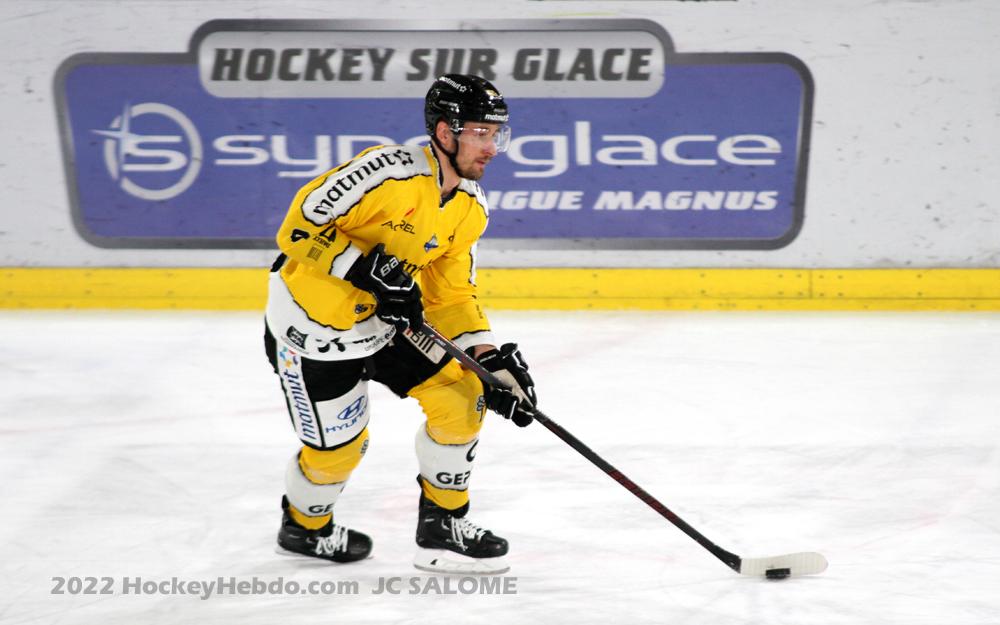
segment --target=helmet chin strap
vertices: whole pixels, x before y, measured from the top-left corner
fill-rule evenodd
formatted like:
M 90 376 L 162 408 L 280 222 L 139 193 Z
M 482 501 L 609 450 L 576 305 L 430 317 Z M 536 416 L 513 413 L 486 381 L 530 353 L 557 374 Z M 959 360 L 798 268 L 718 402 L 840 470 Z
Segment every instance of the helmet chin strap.
M 437 138 L 435 133 L 435 135 L 430 136 L 434 144 L 443 154 L 447 156 L 448 160 L 454 171 L 460 178 L 461 176 L 457 162 L 457 156 L 459 148 L 458 143 L 456 139 L 456 150 L 453 152 L 448 152 Z

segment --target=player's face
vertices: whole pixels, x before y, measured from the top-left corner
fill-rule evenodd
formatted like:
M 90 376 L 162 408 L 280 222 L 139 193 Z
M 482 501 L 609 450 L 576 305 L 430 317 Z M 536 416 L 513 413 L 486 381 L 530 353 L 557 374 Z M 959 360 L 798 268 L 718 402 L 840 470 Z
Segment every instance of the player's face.
M 457 135 L 458 143 L 458 152 L 456 156 L 459 176 L 471 180 L 478 180 L 483 176 L 486 166 L 498 153 L 506 149 L 510 134 L 509 127 L 496 124 L 473 122 L 466 122 L 461 132 Z

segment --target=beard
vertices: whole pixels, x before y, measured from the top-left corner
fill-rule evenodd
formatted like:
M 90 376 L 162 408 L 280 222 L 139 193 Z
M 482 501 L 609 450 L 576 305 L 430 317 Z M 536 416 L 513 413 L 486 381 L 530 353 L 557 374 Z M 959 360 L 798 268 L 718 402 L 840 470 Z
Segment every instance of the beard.
M 476 159 L 472 159 L 470 163 L 464 164 L 460 162 L 456 154 L 455 164 L 456 173 L 463 178 L 474 181 L 481 179 L 485 172 L 486 165 L 490 162 L 488 160 L 481 168 L 477 166 Z
M 473 181 L 478 181 L 483 175 L 485 168 L 483 170 L 479 171 L 474 170 L 467 167 L 463 167 L 459 166 L 457 170 L 458 175 L 463 178 Z

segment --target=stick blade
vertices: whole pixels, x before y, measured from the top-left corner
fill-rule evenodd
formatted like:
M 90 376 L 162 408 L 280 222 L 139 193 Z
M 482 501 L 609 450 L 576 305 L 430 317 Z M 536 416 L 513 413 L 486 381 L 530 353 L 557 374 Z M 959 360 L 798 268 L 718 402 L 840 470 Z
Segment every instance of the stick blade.
M 771 557 L 751 558 L 742 558 L 740 565 L 739 573 L 743 575 L 761 577 L 766 577 L 769 570 L 779 569 L 787 569 L 787 575 L 781 575 L 787 577 L 819 574 L 827 569 L 828 563 L 824 555 L 814 552 L 802 552 Z

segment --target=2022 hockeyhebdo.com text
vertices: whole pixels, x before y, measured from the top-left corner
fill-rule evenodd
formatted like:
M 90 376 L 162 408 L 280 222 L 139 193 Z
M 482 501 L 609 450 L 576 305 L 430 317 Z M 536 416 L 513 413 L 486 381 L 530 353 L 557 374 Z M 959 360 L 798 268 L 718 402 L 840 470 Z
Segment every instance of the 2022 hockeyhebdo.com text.
M 505 576 L 465 576 L 461 577 L 441 576 L 380 577 L 365 582 L 368 586 L 363 588 L 361 581 L 338 579 L 301 581 L 288 579 L 280 576 L 274 578 L 222 576 L 211 579 L 184 579 L 174 576 L 167 578 L 146 578 L 139 576 L 64 577 L 52 576 L 50 595 L 189 596 L 204 600 L 219 596 L 330 595 L 508 595 L 518 594 L 517 577 Z

